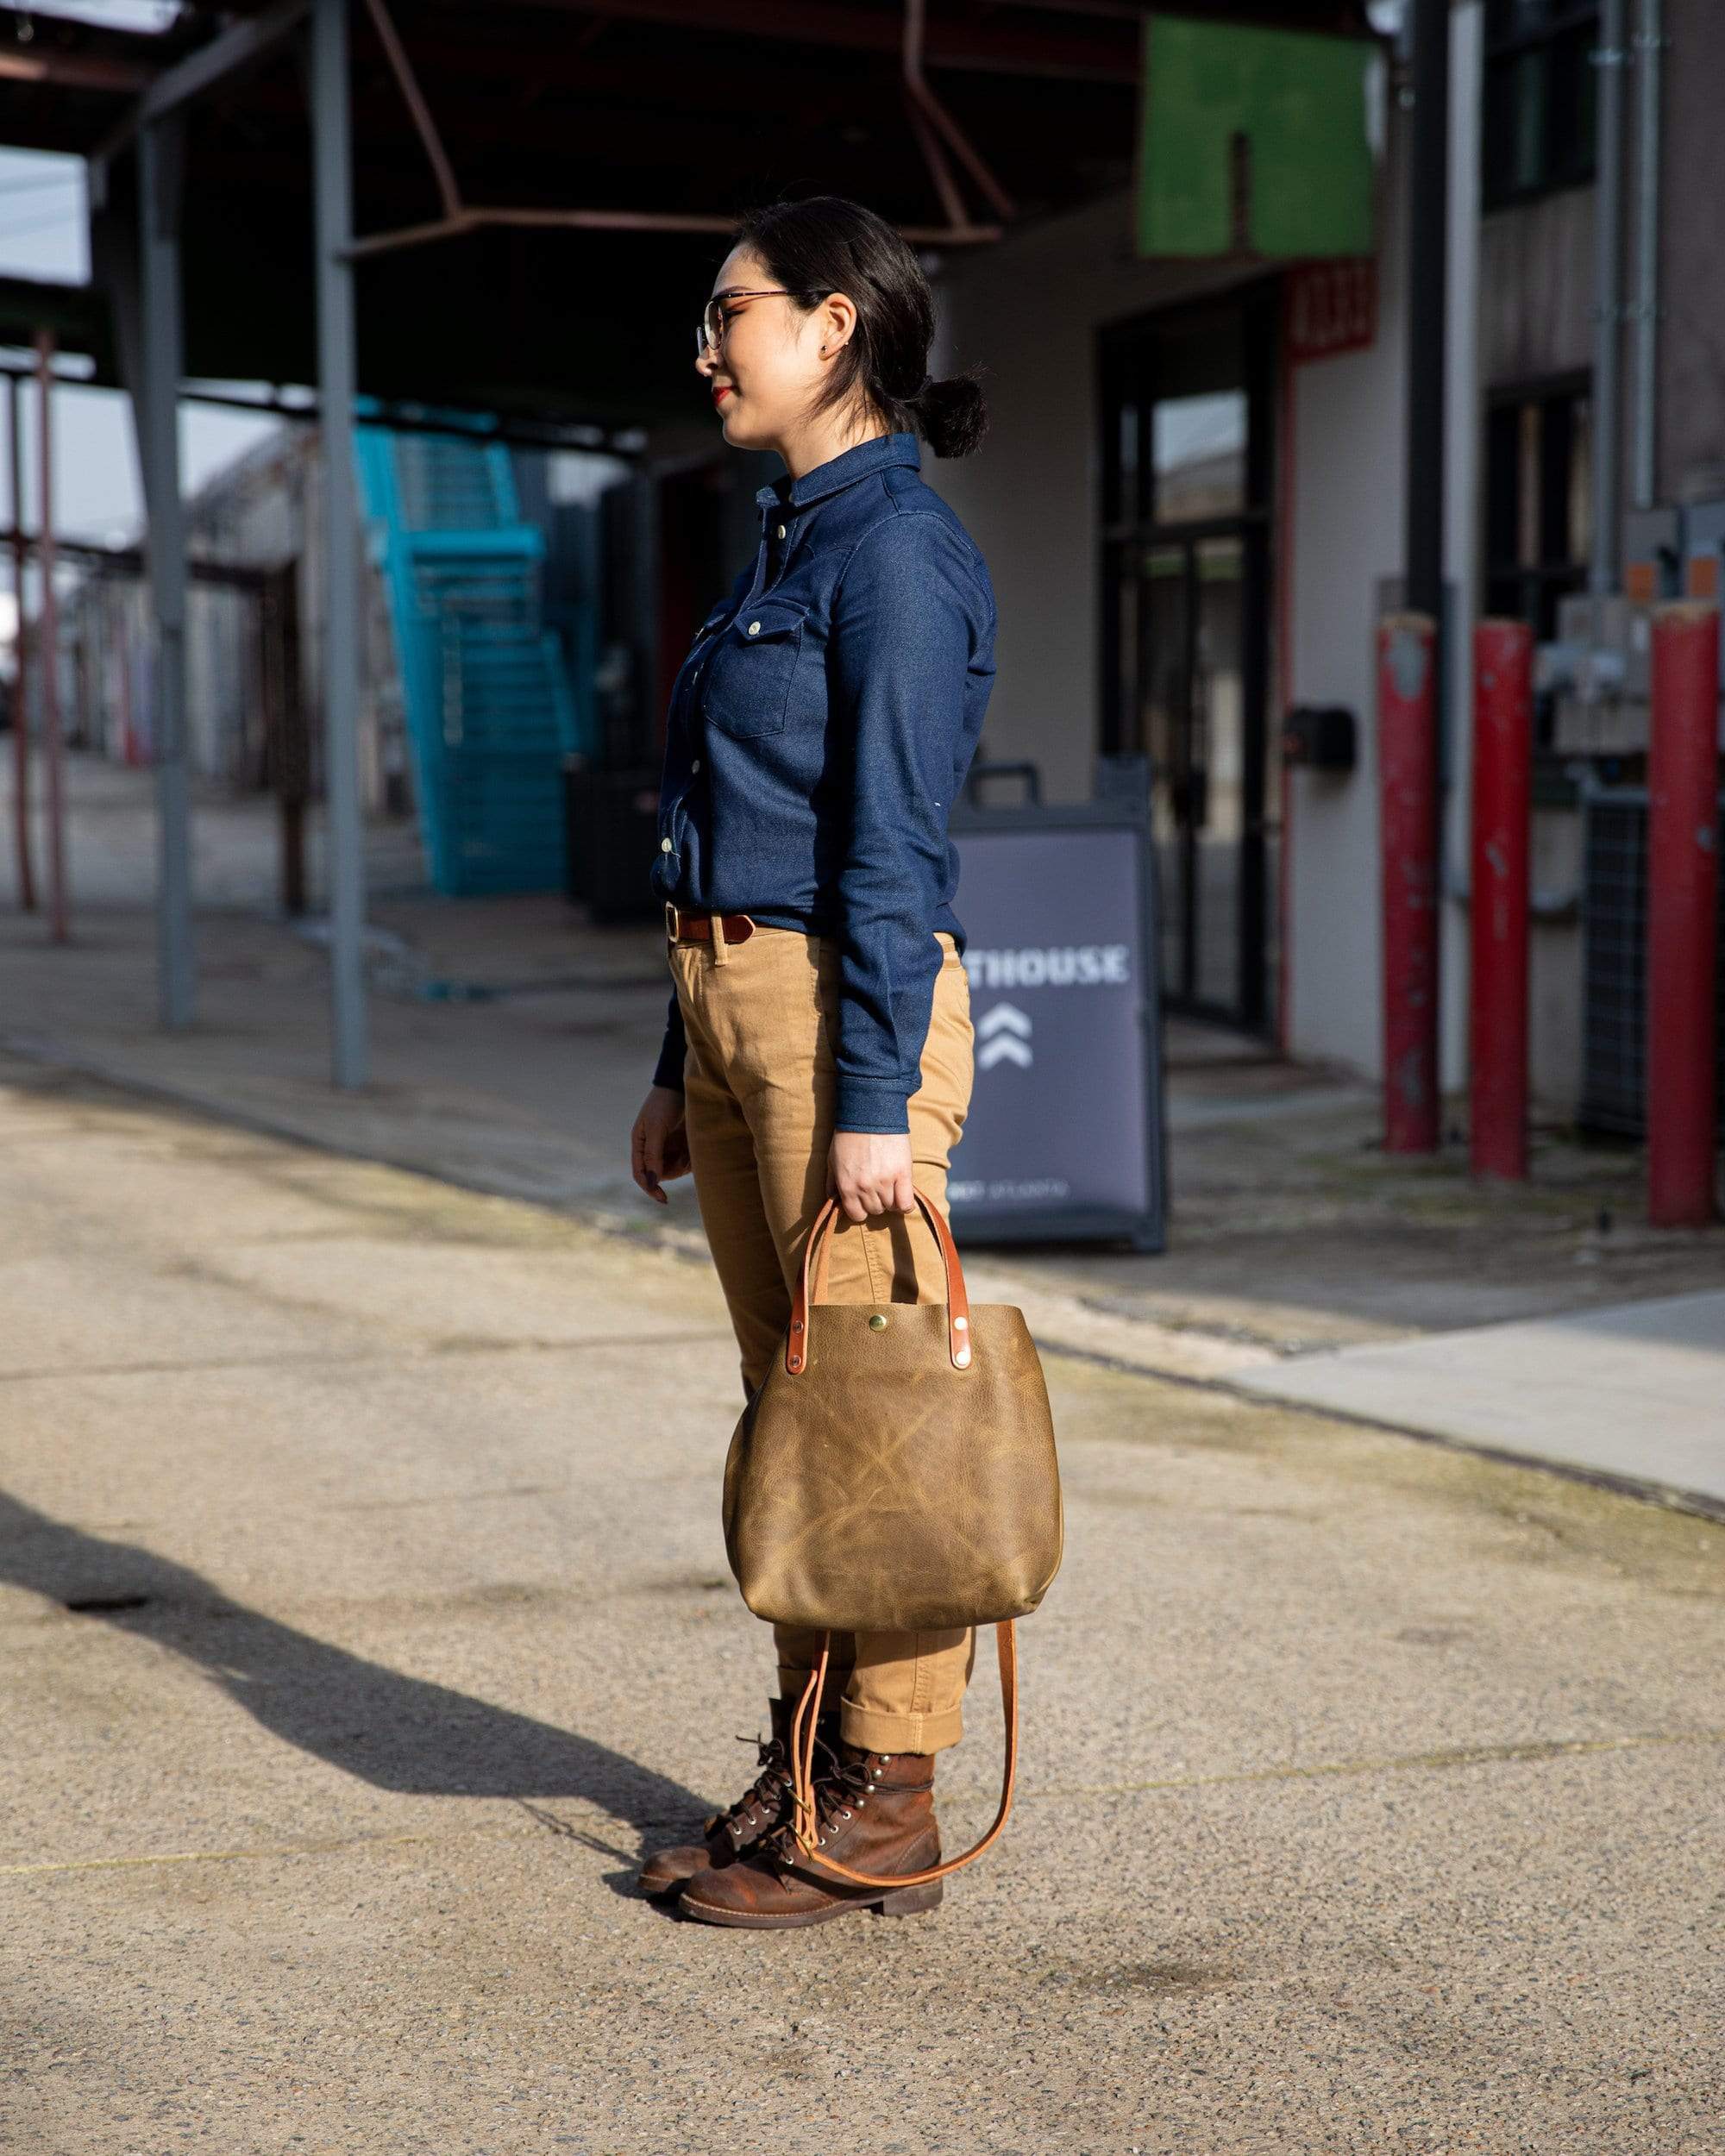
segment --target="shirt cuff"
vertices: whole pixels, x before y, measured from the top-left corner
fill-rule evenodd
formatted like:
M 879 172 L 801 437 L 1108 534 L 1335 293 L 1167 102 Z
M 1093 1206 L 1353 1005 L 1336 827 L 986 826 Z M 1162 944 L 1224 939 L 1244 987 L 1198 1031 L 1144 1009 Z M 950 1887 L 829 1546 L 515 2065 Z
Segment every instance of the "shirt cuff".
M 888 1134 L 908 1134 L 907 1094 L 897 1080 L 850 1075 L 841 1072 L 837 1080 L 835 1128 L 841 1131 Z
M 653 1084 L 681 1091 L 686 1091 L 684 1069 L 687 1044 L 683 1037 L 672 1038 L 668 1037 L 662 1045 L 652 1081 Z

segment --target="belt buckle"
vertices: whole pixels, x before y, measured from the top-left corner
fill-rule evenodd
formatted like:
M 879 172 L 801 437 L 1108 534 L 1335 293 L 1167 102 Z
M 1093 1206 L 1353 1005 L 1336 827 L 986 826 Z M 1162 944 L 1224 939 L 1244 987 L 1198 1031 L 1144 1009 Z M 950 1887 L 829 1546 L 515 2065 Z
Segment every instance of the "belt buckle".
M 664 903 L 665 919 L 668 938 L 672 943 L 678 941 L 681 934 L 679 910 L 674 902 L 666 899 Z

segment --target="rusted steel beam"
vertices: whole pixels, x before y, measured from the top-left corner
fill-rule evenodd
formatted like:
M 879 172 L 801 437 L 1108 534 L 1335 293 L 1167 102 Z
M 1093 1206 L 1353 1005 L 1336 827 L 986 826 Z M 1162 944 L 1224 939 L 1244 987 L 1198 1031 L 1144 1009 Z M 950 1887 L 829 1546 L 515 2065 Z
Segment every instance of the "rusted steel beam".
M 68 89 L 89 90 L 135 96 L 148 89 L 155 72 L 139 64 L 95 53 L 81 53 L 37 43 L 0 48 L 0 81 L 14 81 Z
M 1140 11 L 1134 8 L 1128 16 L 1082 18 L 1086 27 L 1057 32 L 997 22 L 986 27 L 949 22 L 931 28 L 924 55 L 928 66 L 969 72 L 1012 73 L 1096 82 L 1136 81 L 1138 64 Z M 754 34 L 776 41 L 890 53 L 902 40 L 900 22 L 891 12 L 838 3 L 800 4 L 793 11 L 763 0 L 586 0 L 576 9 L 567 0 L 511 0 L 509 4 L 719 34 Z

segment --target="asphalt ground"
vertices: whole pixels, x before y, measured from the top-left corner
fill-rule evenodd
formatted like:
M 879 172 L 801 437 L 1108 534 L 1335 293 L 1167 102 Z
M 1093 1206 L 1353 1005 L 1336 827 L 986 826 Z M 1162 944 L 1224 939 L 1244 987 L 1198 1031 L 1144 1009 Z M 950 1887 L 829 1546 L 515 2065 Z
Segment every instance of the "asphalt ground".
M 1231 2156 L 1320 2151 L 1717 2156 L 1724 2146 L 1725 1527 L 1606 1490 L 1076 1351 L 1047 1354 L 1069 1517 L 1063 1570 L 1022 1633 L 1026 1739 L 1018 1808 L 1001 1842 L 926 1915 L 760 1935 L 681 1922 L 633 1894 L 637 1858 L 749 1779 L 769 1677 L 765 1635 L 728 1577 L 718 1525 L 718 1468 L 740 1401 L 736 1353 L 709 1263 L 555 1212 L 192 1118 L 17 1062 L 0 1073 L 0 1629 L 8 1674 L 0 1884 L 1 2147 L 37 2156 L 340 2151 L 386 2156 L 825 2150 Z M 950 1846 L 991 1816 L 1000 1727 L 985 1645 L 965 1743 L 941 1760 L 938 1796 Z

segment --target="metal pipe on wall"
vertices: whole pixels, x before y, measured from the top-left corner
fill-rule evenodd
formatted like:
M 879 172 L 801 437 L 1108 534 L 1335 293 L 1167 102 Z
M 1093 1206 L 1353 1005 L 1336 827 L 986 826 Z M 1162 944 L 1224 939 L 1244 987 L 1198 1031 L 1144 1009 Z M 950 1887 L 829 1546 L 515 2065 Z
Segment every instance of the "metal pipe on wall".
M 1441 620 L 1443 609 L 1444 461 L 1446 340 L 1450 0 L 1413 0 L 1410 76 L 1413 103 L 1408 166 L 1407 375 L 1408 380 L 1405 608 Z
M 1603 0 L 1600 9 L 1596 137 L 1595 236 L 1595 327 L 1591 427 L 1592 456 L 1592 517 L 1589 589 L 1596 597 L 1615 591 L 1620 574 L 1621 471 L 1621 337 L 1622 314 L 1624 73 L 1627 60 L 1627 0 Z
M 1641 0 L 1639 30 L 1634 41 L 1638 75 L 1635 198 L 1637 289 L 1634 304 L 1635 388 L 1633 422 L 1633 486 L 1634 506 L 1644 511 L 1657 502 L 1657 392 L 1662 68 L 1662 0 Z
M 333 1082 L 344 1089 L 364 1086 L 368 1074 L 367 1020 L 363 971 L 365 886 L 358 743 L 360 693 L 358 510 L 353 452 L 355 386 L 355 344 L 351 239 L 352 185 L 346 0 L 316 0 L 311 21 L 311 89 L 318 365 L 323 486 L 324 621 L 322 680 L 324 718 Z
M 1406 376 L 1407 381 L 1404 612 L 1379 624 L 1395 665 L 1380 652 L 1380 763 L 1384 874 L 1386 1146 L 1392 1150 L 1436 1150 L 1441 1138 L 1440 887 L 1443 804 L 1441 719 L 1445 694 L 1443 659 L 1451 34 L 1450 0 L 1412 0 L 1409 79 L 1413 108 L 1407 160 Z M 1417 648 L 1422 675 L 1420 691 L 1382 685 L 1400 680 Z

